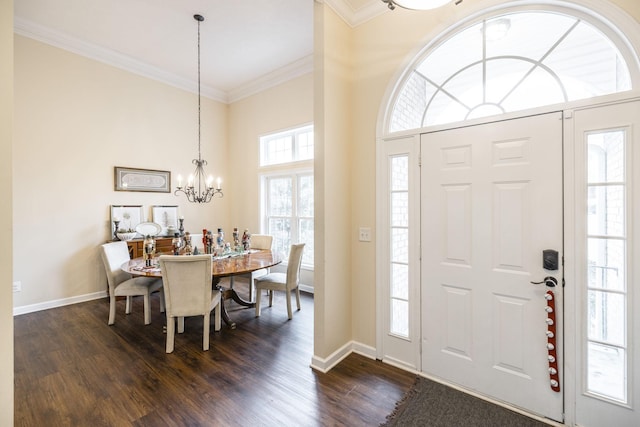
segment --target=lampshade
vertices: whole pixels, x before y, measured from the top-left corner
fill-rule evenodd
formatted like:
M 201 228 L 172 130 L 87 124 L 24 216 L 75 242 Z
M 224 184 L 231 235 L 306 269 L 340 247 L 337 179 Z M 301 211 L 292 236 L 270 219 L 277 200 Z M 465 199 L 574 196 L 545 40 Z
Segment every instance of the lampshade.
M 454 0 L 393 0 L 393 4 L 401 7 L 406 9 L 421 10 L 425 10 L 434 9 L 442 6 L 453 1 Z

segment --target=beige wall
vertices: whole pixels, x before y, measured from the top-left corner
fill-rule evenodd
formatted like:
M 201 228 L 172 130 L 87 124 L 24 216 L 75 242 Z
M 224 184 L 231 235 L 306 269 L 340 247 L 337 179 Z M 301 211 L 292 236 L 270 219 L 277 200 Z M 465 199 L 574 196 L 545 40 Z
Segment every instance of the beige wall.
M 314 90 L 315 104 L 314 120 L 315 130 L 315 323 L 314 356 L 322 359 L 326 358 L 349 342 L 353 336 L 351 328 L 352 318 L 351 254 L 353 231 L 350 214 L 352 208 L 351 195 L 352 130 L 351 97 L 351 30 L 329 7 L 322 3 L 314 2 L 315 74 Z
M 233 166 L 229 169 L 232 176 L 229 189 L 234 196 L 230 212 L 230 221 L 241 230 L 246 227 L 253 233 L 261 233 L 267 231 L 261 229 L 260 216 L 260 174 L 273 172 L 277 167 L 259 168 L 260 145 L 259 138 L 264 135 L 313 123 L 313 73 L 309 73 L 229 105 L 229 164 Z M 314 272 L 303 268 L 301 272 L 301 283 L 308 289 L 314 286 Z M 296 164 L 296 167 L 313 167 L 313 161 Z M 286 272 L 286 266 L 278 266 L 272 270 Z
M 234 196 L 230 214 L 233 222 L 249 228 L 251 232 L 260 233 L 259 180 L 259 136 L 313 123 L 313 74 L 310 73 L 231 104 L 229 110 L 229 129 L 230 133 L 229 164 L 235 165 L 229 170 L 233 177 L 230 190 Z
M 0 244 L 0 346 L 2 350 L 0 354 L 0 425 L 7 426 L 13 425 L 14 403 L 13 397 L 14 377 L 14 364 L 12 284 L 12 166 L 13 92 L 13 2 L 9 0 L 0 0 L 0 197 L 3 201 L 0 205 L 0 234 L 3 238 Z
M 14 279 L 22 282 L 22 291 L 14 294 L 14 307 L 21 307 L 95 294 L 106 290 L 106 280 L 96 247 L 110 238 L 110 204 L 143 205 L 146 218 L 151 221 L 151 205 L 178 205 L 180 214 L 185 216 L 185 230 L 200 233 L 202 228 L 229 227 L 229 207 L 235 197 L 231 194 L 206 205 L 193 205 L 172 193 L 114 192 L 114 166 L 121 166 L 172 171 L 174 182 L 179 172 L 185 177 L 193 171 L 191 160 L 197 156 L 197 95 L 20 36 L 15 36 L 15 95 L 13 161 L 13 181 Z M 210 162 L 206 172 L 222 176 L 224 186 L 232 184 L 228 169 L 227 128 L 228 106 L 202 97 L 202 157 Z

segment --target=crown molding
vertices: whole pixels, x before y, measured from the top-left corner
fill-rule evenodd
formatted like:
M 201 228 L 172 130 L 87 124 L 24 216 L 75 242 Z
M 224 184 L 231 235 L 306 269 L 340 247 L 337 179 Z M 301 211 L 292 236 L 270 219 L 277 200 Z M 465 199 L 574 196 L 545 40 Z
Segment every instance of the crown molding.
M 252 82 L 231 90 L 228 93 L 228 102 L 232 103 L 288 81 L 300 76 L 313 72 L 313 55 L 311 54 L 272 72 L 260 77 Z
M 387 6 L 383 4 L 381 0 L 369 0 L 366 5 L 355 11 L 346 0 L 324 0 L 323 2 L 333 9 L 352 29 L 380 15 L 389 11 Z
M 183 78 L 126 55 L 121 54 L 109 49 L 90 43 L 81 40 L 68 35 L 14 16 L 14 32 L 19 35 L 98 61 L 124 70 L 148 78 L 197 94 L 197 81 Z M 206 85 L 201 85 L 201 95 L 219 102 L 228 103 L 228 96 L 226 92 Z
M 128 56 L 95 44 L 89 43 L 69 35 L 18 17 L 14 17 L 14 33 L 115 67 L 135 74 L 161 82 L 192 93 L 197 93 L 197 81 L 184 78 Z M 216 101 L 228 104 L 237 101 L 313 71 L 313 55 L 309 55 L 246 84 L 227 92 L 207 85 L 201 85 L 201 95 Z M 365 22 L 383 13 L 388 10 L 380 0 L 370 0 L 366 5 L 355 12 L 346 0 L 316 0 L 316 2 L 325 3 L 330 7 L 352 28 Z

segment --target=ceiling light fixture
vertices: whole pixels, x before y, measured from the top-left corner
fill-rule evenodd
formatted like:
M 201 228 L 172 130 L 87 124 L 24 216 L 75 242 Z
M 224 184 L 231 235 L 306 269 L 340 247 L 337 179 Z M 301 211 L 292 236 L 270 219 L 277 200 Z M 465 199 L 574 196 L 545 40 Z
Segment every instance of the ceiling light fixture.
M 396 6 L 399 6 L 406 9 L 417 10 L 425 10 L 434 9 L 442 6 L 446 4 L 454 1 L 455 0 L 382 0 L 383 3 L 386 3 L 389 9 L 394 10 Z M 456 0 L 455 5 L 460 4 L 463 0 Z
M 220 178 L 217 181 L 217 188 L 214 188 L 212 176 L 207 177 L 204 170 L 204 166 L 207 165 L 207 161 L 202 159 L 201 152 L 201 111 L 200 66 L 200 23 L 204 20 L 203 16 L 197 14 L 193 16 L 198 23 L 198 42 L 197 46 L 198 66 L 198 158 L 191 161 L 196 167 L 194 173 L 189 176 L 186 187 L 182 187 L 182 177 L 178 175 L 178 185 L 174 193 L 177 196 L 180 191 L 185 194 L 189 202 L 196 203 L 207 203 L 211 201 L 214 196 L 223 197 Z

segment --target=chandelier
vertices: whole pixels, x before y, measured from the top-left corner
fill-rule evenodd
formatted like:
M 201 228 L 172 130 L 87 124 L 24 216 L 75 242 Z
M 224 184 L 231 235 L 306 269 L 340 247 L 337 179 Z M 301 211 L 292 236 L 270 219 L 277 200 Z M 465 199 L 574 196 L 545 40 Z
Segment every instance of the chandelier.
M 214 188 L 212 175 L 207 177 L 203 167 L 207 165 L 207 160 L 202 159 L 201 152 L 201 94 L 200 71 L 200 23 L 204 20 L 203 16 L 197 14 L 193 16 L 198 23 L 198 42 L 197 46 L 198 66 L 198 158 L 191 161 L 196 166 L 193 174 L 189 176 L 186 186 L 182 187 L 182 177 L 178 175 L 178 184 L 174 193 L 177 196 L 180 191 L 185 194 L 189 202 L 196 203 L 209 203 L 214 196 L 223 197 L 220 178 L 217 179 L 217 186 Z
M 453 0 L 382 0 L 383 3 L 386 3 L 389 9 L 394 10 L 396 6 L 399 6 L 406 9 L 419 10 L 425 10 L 434 9 L 442 6 L 453 1 Z M 455 3 L 456 5 L 461 3 L 463 0 L 455 0 Z

